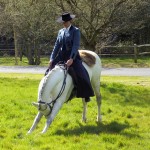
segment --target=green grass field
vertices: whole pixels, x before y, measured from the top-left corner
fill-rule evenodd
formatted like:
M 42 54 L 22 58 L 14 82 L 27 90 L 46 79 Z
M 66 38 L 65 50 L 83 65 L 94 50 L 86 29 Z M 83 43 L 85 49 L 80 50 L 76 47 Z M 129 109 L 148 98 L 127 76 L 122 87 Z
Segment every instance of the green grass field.
M 102 56 L 101 59 L 103 67 L 109 67 L 113 68 L 124 67 L 133 67 L 131 68 L 136 67 L 134 68 L 143 67 L 150 67 L 150 56 L 146 56 L 140 57 L 139 56 L 138 63 L 134 63 L 134 61 L 132 57 L 106 57 Z M 0 66 L 11 66 L 15 65 L 15 58 L 13 57 L 0 57 Z M 40 66 L 48 66 L 49 59 L 48 55 L 47 57 L 43 57 L 41 58 L 41 62 Z M 22 66 L 26 66 L 28 65 L 28 61 L 27 58 L 23 57 L 22 61 L 18 61 L 18 65 Z
M 91 102 L 88 105 L 87 123 L 83 123 L 81 120 L 82 112 L 82 103 L 80 99 L 74 99 L 70 102 L 63 105 L 63 108 L 59 112 L 46 134 L 40 134 L 45 124 L 45 118 L 43 118 L 34 132 L 30 135 L 26 135 L 27 132 L 32 124 L 37 111 L 30 103 L 37 100 L 37 90 L 40 79 L 44 75 L 18 74 L 4 74 L 0 73 L 0 117 L 1 115 L 0 124 L 0 150 L 53 150 L 51 149 L 59 150 L 150 150 L 150 79 L 147 77 L 102 77 L 101 82 L 102 106 L 103 121 L 99 125 L 96 121 L 97 108 L 96 106 L 95 97 L 93 97 Z

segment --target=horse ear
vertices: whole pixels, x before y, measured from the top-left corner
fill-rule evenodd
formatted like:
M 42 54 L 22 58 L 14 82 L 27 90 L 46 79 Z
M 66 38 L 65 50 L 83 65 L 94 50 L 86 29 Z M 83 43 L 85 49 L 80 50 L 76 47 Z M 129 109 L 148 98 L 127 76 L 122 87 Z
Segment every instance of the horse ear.
M 39 103 L 35 102 L 32 102 L 32 106 L 33 105 L 38 108 L 39 107 Z

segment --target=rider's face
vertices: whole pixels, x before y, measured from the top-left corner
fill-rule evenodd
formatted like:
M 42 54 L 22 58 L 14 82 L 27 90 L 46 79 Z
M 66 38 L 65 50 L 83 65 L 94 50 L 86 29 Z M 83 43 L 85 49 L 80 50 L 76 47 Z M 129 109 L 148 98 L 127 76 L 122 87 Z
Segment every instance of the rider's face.
M 68 22 L 64 22 L 62 23 L 65 28 L 69 27 L 71 23 L 71 21 L 66 21 Z

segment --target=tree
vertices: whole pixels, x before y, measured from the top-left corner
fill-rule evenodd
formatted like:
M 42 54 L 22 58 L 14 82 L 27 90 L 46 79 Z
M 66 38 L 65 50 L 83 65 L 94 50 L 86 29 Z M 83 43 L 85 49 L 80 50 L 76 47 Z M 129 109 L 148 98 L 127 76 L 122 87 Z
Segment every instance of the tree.
M 27 57 L 30 65 L 36 65 L 40 64 L 40 52 L 42 47 L 41 46 L 41 41 L 47 40 L 51 40 L 53 37 L 56 26 L 53 22 L 55 21 L 54 16 L 55 18 L 55 12 L 53 12 L 54 8 L 53 6 L 53 2 L 50 3 L 49 0 L 43 0 L 42 2 L 37 0 L 28 0 L 24 1 L 16 0 L 9 0 L 6 4 L 5 11 L 7 16 L 8 14 L 9 18 L 9 24 L 10 24 L 14 34 L 15 42 L 16 43 L 15 48 L 20 47 L 20 46 L 23 42 L 25 47 L 21 52 L 19 48 L 19 52 L 20 54 L 23 52 Z
M 57 5 L 64 11 L 69 7 L 71 11 L 77 15 L 78 19 L 78 21 L 76 21 L 77 25 L 80 26 L 82 41 L 85 47 L 85 48 L 93 50 L 95 50 L 96 46 L 96 44 L 99 40 L 100 38 L 104 38 L 106 34 L 110 29 L 110 27 L 112 23 L 114 20 L 115 13 L 123 3 L 124 3 L 128 0 L 114 0 L 116 1 L 108 0 L 85 0 L 84 2 L 81 0 L 65 0 L 67 1 L 60 0 L 56 0 Z
M 143 25 L 144 21 L 143 16 L 144 16 L 149 12 L 148 9 L 149 4 L 147 7 L 145 6 L 149 3 L 147 0 L 141 1 L 143 0 L 83 0 L 85 1 L 79 0 L 55 0 L 56 4 L 60 7 L 62 11 L 64 11 L 68 10 L 76 14 L 78 18 L 78 21 L 74 22 L 80 27 L 81 32 L 82 40 L 84 47 L 88 49 L 95 50 L 96 48 L 96 44 L 99 43 L 101 44 L 106 42 L 108 37 L 113 33 L 126 32 L 132 31 L 139 28 Z M 142 10 L 147 8 L 144 12 L 144 14 Z

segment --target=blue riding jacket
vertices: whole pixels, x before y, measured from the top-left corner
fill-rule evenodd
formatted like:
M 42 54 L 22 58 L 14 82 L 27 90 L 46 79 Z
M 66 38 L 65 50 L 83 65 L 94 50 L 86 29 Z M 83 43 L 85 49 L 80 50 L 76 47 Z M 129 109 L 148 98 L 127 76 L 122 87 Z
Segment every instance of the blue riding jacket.
M 62 55 L 67 55 L 66 58 L 67 59 L 71 58 L 74 59 L 75 59 L 78 53 L 78 50 L 80 46 L 80 32 L 78 28 L 73 26 L 72 25 L 67 33 L 65 33 L 65 28 L 64 28 L 60 30 L 59 30 L 57 38 L 51 55 L 50 58 L 52 60 L 54 60 L 57 55 L 61 55 L 61 57 L 63 57 Z

